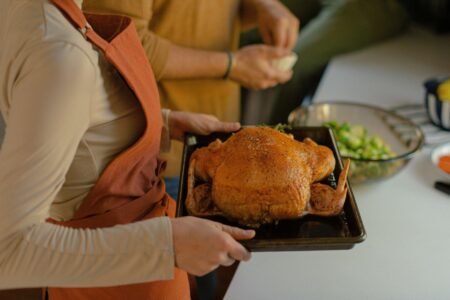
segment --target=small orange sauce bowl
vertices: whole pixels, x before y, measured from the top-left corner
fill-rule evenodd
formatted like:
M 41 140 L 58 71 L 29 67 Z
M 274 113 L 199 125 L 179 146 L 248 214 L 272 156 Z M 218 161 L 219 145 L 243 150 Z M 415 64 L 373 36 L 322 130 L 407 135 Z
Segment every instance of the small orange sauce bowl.
M 441 174 L 445 174 L 450 180 L 450 141 L 449 143 L 445 143 L 437 146 L 431 151 L 431 159 L 434 165 L 438 168 L 441 173 Z

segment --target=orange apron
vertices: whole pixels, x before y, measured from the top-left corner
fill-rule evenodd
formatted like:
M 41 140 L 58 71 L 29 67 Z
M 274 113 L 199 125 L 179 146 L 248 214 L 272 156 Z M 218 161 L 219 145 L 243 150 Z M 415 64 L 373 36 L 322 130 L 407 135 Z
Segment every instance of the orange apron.
M 158 91 L 154 76 L 131 19 L 121 16 L 83 14 L 73 0 L 50 0 L 66 17 L 105 57 L 121 74 L 138 99 L 146 117 L 146 128 L 143 134 L 135 144 L 123 152 L 109 164 L 70 221 L 64 222 L 53 222 L 61 225 L 76 228 L 100 228 L 129 223 L 160 216 L 175 216 L 175 203 L 165 192 L 165 186 L 160 174 L 166 163 L 158 159 L 162 121 Z M 175 278 L 171 280 L 102 288 L 47 288 L 50 300 L 94 299 L 98 300 L 111 299 L 190 299 L 187 273 L 175 268 Z

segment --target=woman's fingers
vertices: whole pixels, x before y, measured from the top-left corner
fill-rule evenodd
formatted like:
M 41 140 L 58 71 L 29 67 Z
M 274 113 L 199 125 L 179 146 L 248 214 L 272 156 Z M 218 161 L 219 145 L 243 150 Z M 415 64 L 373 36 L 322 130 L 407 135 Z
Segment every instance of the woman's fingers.
M 180 268 L 194 275 L 203 275 L 211 271 L 220 265 L 227 266 L 233 264 L 236 260 L 243 261 L 250 259 L 250 254 L 248 250 L 235 240 L 236 238 L 245 239 L 252 238 L 255 234 L 253 230 L 244 230 L 239 228 L 223 225 L 219 223 L 207 220 L 191 217 L 184 217 L 171 220 L 176 265 Z
M 241 125 L 239 122 L 219 122 L 217 123 L 216 123 L 212 131 L 211 132 L 217 131 L 220 132 L 232 132 L 236 131 L 240 129 Z
M 246 230 L 236 227 L 226 225 L 218 223 L 215 223 L 220 226 L 221 230 L 226 233 L 232 238 L 230 242 L 229 249 L 227 256 L 233 259 L 241 261 L 246 261 L 250 259 L 251 255 L 249 251 L 241 244 L 234 241 L 237 240 L 245 240 L 252 239 L 255 235 L 255 230 Z
M 223 256 L 222 263 L 221 261 L 220 265 L 225 266 L 230 266 L 235 263 L 236 260 L 233 258 L 228 254 L 224 254 Z
M 225 122 L 218 120 L 215 116 L 206 114 L 195 113 L 191 112 L 171 111 L 169 115 L 169 123 L 171 138 L 174 139 L 181 140 L 182 142 L 185 133 L 189 132 L 197 134 L 205 135 L 209 134 L 213 132 L 233 132 L 238 130 L 241 126 L 239 122 Z
M 230 258 L 240 261 L 248 261 L 251 257 L 251 253 L 243 246 L 239 243 L 235 243 L 231 249 L 230 249 L 228 254 Z

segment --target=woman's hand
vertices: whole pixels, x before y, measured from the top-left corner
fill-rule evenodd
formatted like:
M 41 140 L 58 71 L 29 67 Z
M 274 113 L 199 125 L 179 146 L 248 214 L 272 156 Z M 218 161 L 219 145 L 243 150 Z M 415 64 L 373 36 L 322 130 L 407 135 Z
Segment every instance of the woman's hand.
M 171 219 L 176 266 L 194 275 L 199 276 L 205 275 L 220 266 L 229 266 L 237 260 L 242 261 L 246 261 L 250 259 L 250 253 L 239 243 L 235 240 L 252 239 L 255 234 L 255 230 L 245 230 L 204 219 L 192 217 L 182 217 L 180 218 Z
M 289 10 L 288 8 L 278 1 L 268 0 L 254 0 L 257 14 L 257 21 L 260 33 L 264 43 L 285 49 L 292 50 L 296 43 L 298 37 L 300 22 Z
M 169 114 L 168 119 L 170 135 L 171 139 L 182 141 L 185 133 L 189 132 L 202 135 L 207 135 L 213 132 L 232 132 L 236 131 L 240 128 L 240 124 L 237 122 L 222 122 L 212 115 L 196 113 L 176 111 L 171 111 Z
M 244 47 L 234 53 L 235 62 L 230 74 L 230 78 L 245 87 L 254 90 L 266 89 L 288 81 L 292 76 L 292 71 L 280 71 L 272 65 L 272 61 L 278 59 L 285 57 L 291 53 L 289 50 L 261 44 Z

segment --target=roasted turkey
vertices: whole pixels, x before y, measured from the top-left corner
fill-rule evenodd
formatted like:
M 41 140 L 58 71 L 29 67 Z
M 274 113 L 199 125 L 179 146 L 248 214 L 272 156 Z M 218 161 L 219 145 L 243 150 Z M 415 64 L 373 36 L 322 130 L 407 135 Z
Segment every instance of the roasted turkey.
M 224 142 L 216 140 L 205 147 L 194 150 L 190 159 L 188 173 L 188 188 L 186 202 L 186 208 L 189 214 L 196 216 L 207 216 L 220 215 L 244 225 L 255 227 L 278 220 L 298 218 L 308 214 L 324 216 L 333 216 L 339 214 L 343 207 L 347 192 L 346 179 L 350 161 L 346 162 L 335 189 L 319 182 L 330 175 L 335 167 L 335 159 L 331 150 L 327 147 L 319 145 L 309 138 L 302 142 L 295 140 L 292 136 L 268 127 L 250 127 L 240 130 Z

